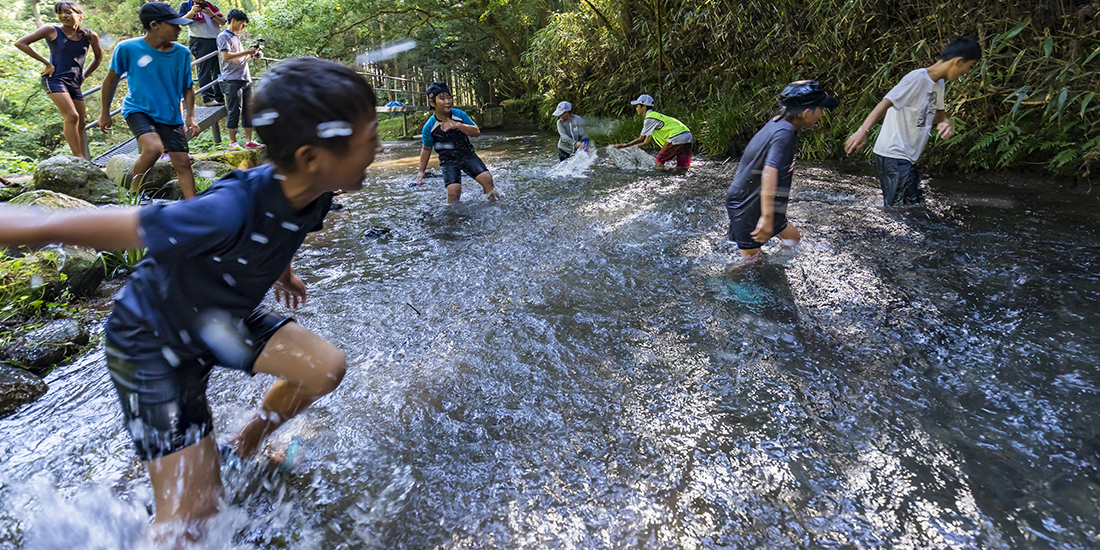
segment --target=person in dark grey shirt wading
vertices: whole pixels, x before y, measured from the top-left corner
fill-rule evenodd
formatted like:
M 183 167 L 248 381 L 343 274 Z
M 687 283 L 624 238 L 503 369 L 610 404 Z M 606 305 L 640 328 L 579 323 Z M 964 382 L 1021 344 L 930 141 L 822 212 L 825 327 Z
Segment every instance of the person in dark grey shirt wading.
M 245 147 L 258 147 L 260 144 L 252 140 L 253 131 L 250 106 L 252 86 L 248 63 L 251 58 L 259 53 L 258 47 L 243 49 L 239 35 L 248 23 L 248 16 L 241 10 L 233 9 L 228 14 L 229 28 L 217 36 L 217 47 L 221 57 L 222 90 L 225 98 L 227 114 L 227 127 L 230 139 L 230 148 L 240 148 L 237 139 L 237 130 L 239 125 L 243 125 L 246 139 Z
M 798 81 L 787 85 L 781 93 L 782 113 L 766 124 L 750 141 L 738 165 L 733 182 L 726 193 L 726 206 L 730 221 L 727 238 L 737 244 L 743 259 L 762 258 L 761 247 L 774 235 L 779 235 L 784 245 L 793 247 L 799 243 L 800 235 L 796 227 L 787 221 L 786 210 L 792 179 L 794 157 L 797 143 L 796 132 L 801 129 L 812 128 L 820 118 L 824 108 L 835 108 L 839 104 L 837 99 L 831 96 L 815 81 Z

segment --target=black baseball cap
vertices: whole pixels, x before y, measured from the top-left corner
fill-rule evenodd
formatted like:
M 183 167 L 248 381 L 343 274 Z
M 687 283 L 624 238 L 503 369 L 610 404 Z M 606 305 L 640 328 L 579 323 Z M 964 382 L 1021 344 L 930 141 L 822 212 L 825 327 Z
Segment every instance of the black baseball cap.
M 432 99 L 440 94 L 445 93 L 450 94 L 451 92 L 450 88 L 445 82 L 441 81 L 437 81 L 430 84 L 427 89 L 427 95 L 429 99 Z
M 142 24 L 147 25 L 153 22 L 160 22 L 178 25 L 186 25 L 192 23 L 192 20 L 184 18 L 169 5 L 163 2 L 149 2 L 141 6 L 139 13 L 139 17 Z
M 780 97 L 782 106 L 795 108 L 804 107 L 808 108 L 819 107 L 832 109 L 839 105 L 838 99 L 829 95 L 816 80 L 804 80 L 790 83 L 782 91 Z

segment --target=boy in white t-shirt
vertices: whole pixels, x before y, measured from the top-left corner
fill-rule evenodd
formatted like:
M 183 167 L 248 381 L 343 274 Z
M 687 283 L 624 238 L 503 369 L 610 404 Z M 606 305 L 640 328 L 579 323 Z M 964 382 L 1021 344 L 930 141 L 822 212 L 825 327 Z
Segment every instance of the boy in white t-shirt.
M 845 151 L 850 154 L 864 146 L 870 129 L 885 115 L 882 128 L 874 147 L 874 155 L 885 206 L 919 204 L 923 200 L 920 184 L 920 177 L 916 163 L 928 140 L 934 125 L 941 139 L 949 139 L 953 134 L 953 129 L 944 107 L 945 81 L 954 81 L 973 69 L 982 54 L 980 46 L 974 38 L 960 37 L 951 41 L 943 50 L 939 59 L 930 67 L 917 69 L 907 74 L 872 111 L 857 131 L 846 140 Z

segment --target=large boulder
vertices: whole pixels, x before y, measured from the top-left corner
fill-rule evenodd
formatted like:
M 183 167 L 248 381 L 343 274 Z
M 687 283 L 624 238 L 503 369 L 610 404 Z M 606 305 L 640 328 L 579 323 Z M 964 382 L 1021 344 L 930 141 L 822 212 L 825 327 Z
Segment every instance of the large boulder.
M 118 195 L 118 187 L 103 171 L 86 159 L 67 155 L 59 155 L 40 162 L 34 173 L 33 182 L 35 189 L 53 191 L 81 199 L 96 204 L 103 204 L 116 202 Z
M 154 198 L 178 198 L 182 196 L 174 197 L 168 183 L 176 177 L 175 170 L 170 161 L 164 160 L 159 160 L 146 172 L 142 185 L 142 191 Z M 106 171 L 107 176 L 118 185 L 128 190 L 131 185 L 133 166 L 137 159 L 136 155 L 118 155 L 108 160 Z
M 27 334 L 0 350 L 0 362 L 10 367 L 21 368 L 40 376 L 46 374 L 56 366 L 80 351 L 89 342 L 89 335 L 79 322 L 71 319 L 60 319 L 52 322 L 45 327 Z
M 9 415 L 25 404 L 33 402 L 45 394 L 48 388 L 40 378 L 24 370 L 0 365 L 0 418 Z
M 77 297 L 87 297 L 93 294 L 103 280 L 106 274 L 101 255 L 91 249 L 72 246 L 63 246 L 59 249 L 60 254 L 58 271 L 66 276 L 60 286 L 66 288 Z M 37 207 L 47 211 L 86 208 L 95 208 L 94 205 L 85 201 L 50 191 L 33 191 L 23 194 L 10 201 L 10 204 Z

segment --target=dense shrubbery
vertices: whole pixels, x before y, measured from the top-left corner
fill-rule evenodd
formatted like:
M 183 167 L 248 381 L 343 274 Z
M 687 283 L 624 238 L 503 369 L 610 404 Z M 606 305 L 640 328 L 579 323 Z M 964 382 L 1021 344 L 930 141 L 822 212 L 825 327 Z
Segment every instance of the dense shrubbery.
M 839 157 L 844 140 L 881 98 L 907 71 L 932 64 L 943 44 L 956 35 L 968 34 L 980 40 L 987 56 L 974 72 L 948 87 L 948 110 L 957 122 L 958 135 L 949 142 L 931 147 L 924 162 L 941 170 L 1037 166 L 1057 173 L 1088 175 L 1100 162 L 1100 104 L 1094 98 L 1100 87 L 1100 1 L 963 3 L 938 0 L 903 2 L 856 0 L 800 2 L 713 2 L 608 0 L 587 2 L 571 12 L 559 14 L 535 36 L 526 55 L 528 73 L 548 95 L 547 105 L 564 98 L 573 101 L 583 112 L 613 114 L 629 112 L 628 100 L 645 91 L 657 97 L 660 111 L 684 118 L 707 153 L 724 154 L 731 141 L 746 141 L 775 108 L 778 92 L 787 81 L 815 78 L 840 95 L 842 107 L 822 121 L 821 129 L 804 136 L 803 153 L 812 158 Z M 657 40 L 657 16 L 652 7 L 662 5 L 663 44 Z M 607 17 L 630 9 L 630 17 Z

